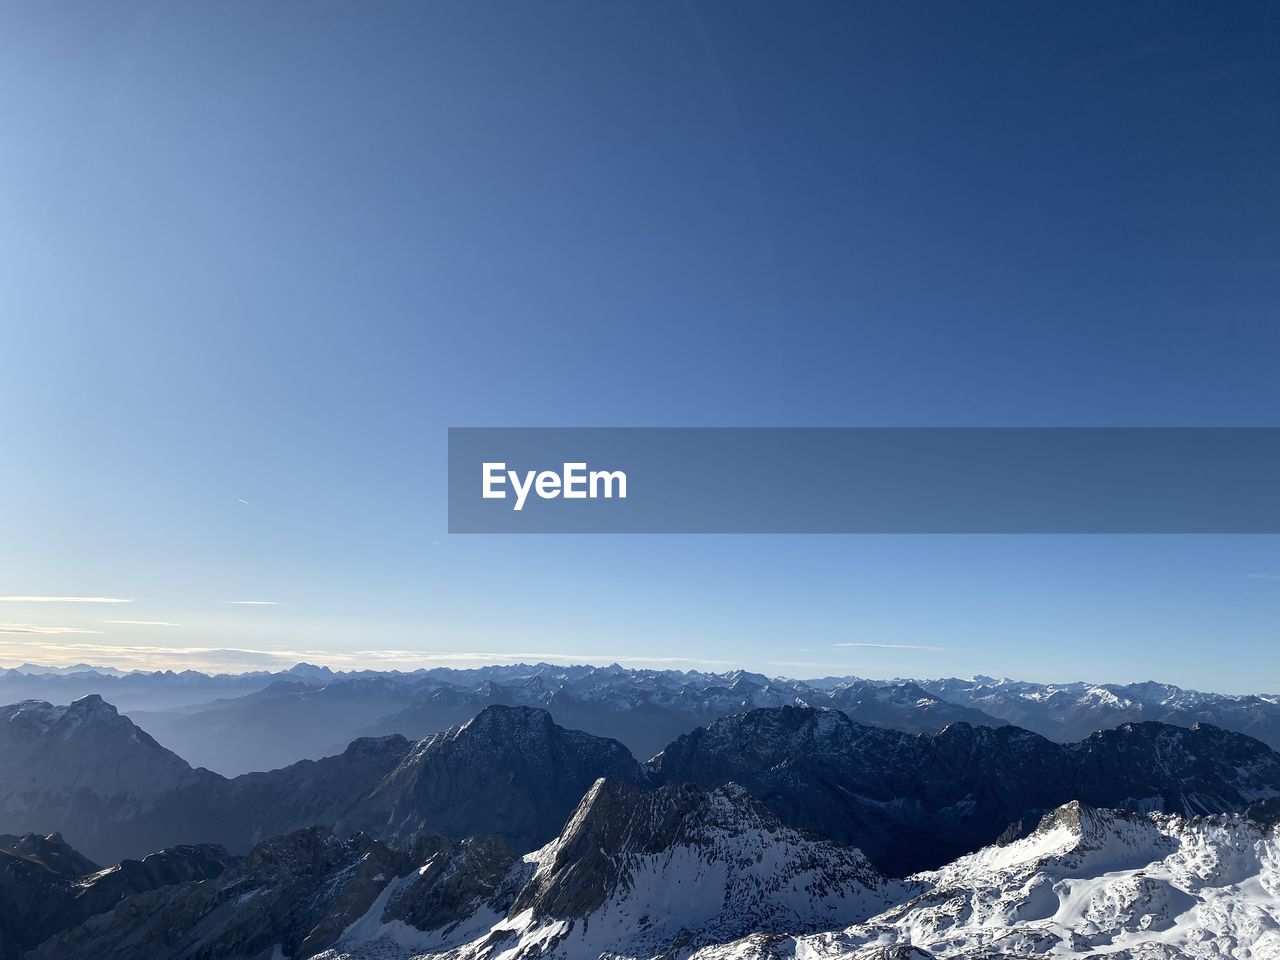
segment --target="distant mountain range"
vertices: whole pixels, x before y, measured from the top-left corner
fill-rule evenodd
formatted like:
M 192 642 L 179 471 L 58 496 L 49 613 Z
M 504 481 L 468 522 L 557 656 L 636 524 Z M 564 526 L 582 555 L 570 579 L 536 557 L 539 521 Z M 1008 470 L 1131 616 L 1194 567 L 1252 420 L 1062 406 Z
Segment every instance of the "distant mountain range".
M 462 723 L 490 704 L 534 706 L 547 710 L 560 725 L 619 740 L 641 759 L 651 757 L 680 735 L 745 710 L 790 705 L 835 707 L 856 721 L 911 733 L 935 733 L 959 721 L 975 726 L 1015 725 L 1064 744 L 1125 723 L 1156 721 L 1186 726 L 1200 721 L 1247 734 L 1280 749 L 1280 696 L 1235 696 L 1191 691 L 1163 684 L 1039 684 L 989 678 L 885 681 L 846 677 L 801 681 L 737 671 L 722 674 L 543 664 L 396 672 L 362 671 L 342 673 L 304 663 L 282 672 L 210 676 L 196 671 L 119 674 L 109 668 L 46 668 L 30 664 L 0 673 L 0 702 L 32 699 L 64 704 L 90 694 L 103 695 L 162 743 L 193 763 L 229 776 L 337 754 L 355 737 L 399 734 L 414 741 Z

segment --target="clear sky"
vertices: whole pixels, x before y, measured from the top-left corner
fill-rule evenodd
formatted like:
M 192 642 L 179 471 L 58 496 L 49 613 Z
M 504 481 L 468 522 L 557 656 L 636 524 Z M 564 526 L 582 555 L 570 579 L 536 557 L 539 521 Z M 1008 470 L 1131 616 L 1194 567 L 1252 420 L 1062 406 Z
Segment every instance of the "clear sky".
M 1163 680 L 1229 692 L 1280 690 L 1280 541 L 1273 537 L 452 537 L 445 534 L 445 428 L 459 425 L 1280 425 L 1280 9 L 1271 4 L 551 3 L 14 3 L 0 6 L 0 596 L 0 665 L 24 660 L 240 668 L 305 658 L 346 667 L 547 658 L 820 675 L 1006 674 L 1030 679 Z M 131 599 L 112 605 L 30 597 Z

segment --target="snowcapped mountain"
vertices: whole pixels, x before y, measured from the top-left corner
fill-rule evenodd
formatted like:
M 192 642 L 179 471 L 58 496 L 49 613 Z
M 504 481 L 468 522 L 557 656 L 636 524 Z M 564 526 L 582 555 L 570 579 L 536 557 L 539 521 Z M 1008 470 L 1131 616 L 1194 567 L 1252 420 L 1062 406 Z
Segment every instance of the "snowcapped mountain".
M 1280 749 L 1280 695 L 1228 695 L 1187 690 L 1172 685 L 1149 682 L 1129 684 L 1042 684 L 980 676 L 966 680 L 953 678 L 919 682 L 929 693 L 952 703 L 978 709 L 987 714 L 1062 742 L 1079 739 L 1093 732 L 1131 722 L 1156 721 L 1186 726 L 1200 721 L 1255 737 L 1275 749 Z
M 692 960 L 769 960 L 801 956 L 815 960 L 856 960 L 884 956 L 884 950 L 915 951 L 918 957 L 955 958 L 1107 957 L 1116 960 L 1271 960 L 1280 955 L 1280 844 L 1275 826 L 1260 824 L 1237 815 L 1187 818 L 1177 815 L 1123 813 L 1070 803 L 1047 815 L 1031 835 L 1005 846 L 993 846 L 912 879 L 927 885 L 926 891 L 868 921 L 835 933 L 797 937 L 755 936 L 695 953 Z
M 516 862 L 489 900 L 474 902 L 471 915 L 449 926 L 417 931 L 394 917 L 397 903 L 416 899 L 412 875 L 339 938 L 325 958 L 388 958 L 449 951 L 451 957 L 555 958 L 663 955 L 729 939 L 749 930 L 825 929 L 841 922 L 837 917 L 868 916 L 908 893 L 910 885 L 883 879 L 856 850 L 837 847 L 780 825 L 774 816 L 741 788 L 729 786 L 706 793 L 688 785 L 668 785 L 648 792 L 619 782 L 599 781 L 588 791 L 556 840 Z M 427 863 L 421 870 L 430 875 L 435 864 Z
M 935 735 L 914 735 L 857 724 L 838 711 L 786 707 L 751 711 L 718 722 L 677 739 L 652 762 L 662 778 L 711 786 L 734 781 L 751 790 L 788 823 L 861 848 L 879 868 L 895 876 L 940 864 L 1035 823 L 1044 812 L 1075 798 L 1103 806 L 1188 813 L 1241 811 L 1257 799 L 1280 794 L 1280 755 L 1250 738 L 1205 725 L 1183 728 L 1154 723 L 1134 724 L 1093 735 L 1076 744 L 1062 745 L 1016 727 L 984 728 L 955 723 Z

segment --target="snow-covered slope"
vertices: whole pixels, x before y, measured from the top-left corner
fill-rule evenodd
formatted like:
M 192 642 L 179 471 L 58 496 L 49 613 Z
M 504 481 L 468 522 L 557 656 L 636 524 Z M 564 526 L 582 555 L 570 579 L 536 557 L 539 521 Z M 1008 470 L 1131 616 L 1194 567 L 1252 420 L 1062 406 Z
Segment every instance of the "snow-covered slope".
M 506 958 L 651 957 L 728 940 L 750 931 L 790 931 L 829 929 L 872 914 L 910 894 L 919 885 L 883 879 L 855 849 L 839 848 L 783 826 L 762 806 L 736 785 L 705 792 L 687 785 L 670 785 L 648 792 L 620 782 L 600 780 L 589 790 L 557 840 L 517 861 L 491 898 L 475 900 L 470 915 L 447 926 L 417 931 L 395 916 L 399 905 L 413 902 L 437 867 L 432 861 L 394 887 L 322 957 L 382 960 L 448 952 L 453 958 Z
M 1100 811 L 1072 802 L 1047 815 L 1032 835 L 1006 846 L 993 846 L 913 879 L 928 885 L 928 891 L 867 921 L 840 932 L 794 938 L 758 936 L 696 952 L 694 960 L 759 960 L 800 957 L 810 960 L 849 960 L 882 956 L 884 948 L 911 949 L 935 958 L 1112 957 L 1116 960 L 1174 960 L 1179 957 L 1224 960 L 1274 960 L 1280 956 L 1280 849 L 1275 826 L 1264 826 L 1237 815 L 1189 818 L 1173 815 Z

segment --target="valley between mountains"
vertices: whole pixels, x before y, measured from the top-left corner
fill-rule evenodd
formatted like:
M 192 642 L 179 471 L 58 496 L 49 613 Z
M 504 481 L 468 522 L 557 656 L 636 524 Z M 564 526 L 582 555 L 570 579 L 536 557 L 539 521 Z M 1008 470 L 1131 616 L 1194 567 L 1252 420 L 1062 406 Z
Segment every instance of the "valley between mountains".
M 1064 741 L 999 719 L 974 724 L 970 712 L 1010 681 L 971 681 L 966 704 L 934 695 L 919 681 L 866 684 L 849 712 L 835 704 L 853 682 L 808 682 L 801 697 L 793 680 L 542 666 L 466 679 L 316 676 L 301 681 L 268 676 L 260 689 L 184 716 L 198 716 L 297 683 L 304 717 L 315 700 L 362 699 L 361 687 L 398 683 L 431 687 L 427 699 L 474 713 L 419 737 L 390 731 L 355 738 L 331 755 L 229 777 L 191 764 L 99 691 L 62 703 L 26 698 L 0 711 L 0 959 L 239 958 L 477 958 L 902 958 L 955 957 L 1280 958 L 1280 755 L 1261 739 L 1205 721 L 1129 720 Z M 673 736 L 645 760 L 601 729 L 622 719 L 572 727 L 561 721 L 567 703 L 590 720 L 589 701 L 605 714 L 661 714 Z M 3 685 L 68 689 L 95 681 L 76 672 L 0 676 Z M 1240 704 L 1195 693 L 1213 717 L 1266 714 L 1268 698 Z M 518 701 L 511 689 L 557 690 L 557 710 Z M 148 680 L 96 671 L 106 691 L 144 688 Z M 200 697 L 223 679 L 179 679 Z M 870 703 L 894 724 L 860 722 Z M 1007 702 L 1043 702 L 1018 687 Z M 404 710 L 392 699 L 382 724 Z

